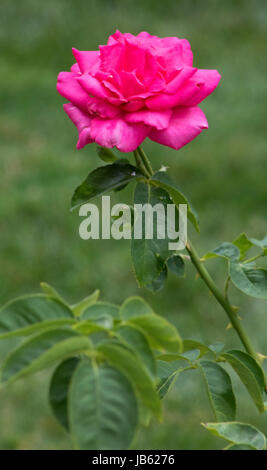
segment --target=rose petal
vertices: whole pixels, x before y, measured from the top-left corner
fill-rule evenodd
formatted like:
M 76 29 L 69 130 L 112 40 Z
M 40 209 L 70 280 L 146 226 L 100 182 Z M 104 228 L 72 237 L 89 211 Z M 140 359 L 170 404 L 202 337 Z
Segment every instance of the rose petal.
M 180 43 L 182 44 L 182 49 L 183 63 L 188 66 L 192 67 L 193 63 L 193 55 L 189 41 L 185 39 L 180 39 Z
M 78 75 L 71 72 L 62 72 L 58 75 L 57 88 L 58 92 L 65 98 L 73 104 L 86 112 L 88 103 L 88 96 L 87 94 L 77 81 Z
M 204 100 L 207 96 L 211 94 L 217 86 L 221 78 L 221 76 L 217 70 L 198 69 L 194 76 L 189 80 L 192 81 L 197 89 L 193 95 L 191 99 L 190 98 L 183 102 L 188 106 L 194 106 Z
M 72 72 L 80 75 L 81 73 L 79 72 L 81 72 L 78 64 L 76 63 L 75 63 L 71 66 L 70 71 Z
M 196 73 L 197 69 L 192 67 L 184 66 L 181 70 L 177 72 L 177 74 L 167 85 L 164 92 L 168 93 L 173 94 L 177 92 L 182 85 Z
M 97 115 L 98 116 L 104 118 L 112 118 L 118 115 L 120 112 L 119 108 L 112 105 L 109 102 L 102 99 L 97 98 L 93 97 L 88 97 L 88 108 L 89 114 Z
M 134 44 L 128 39 L 125 40 L 124 50 L 124 54 L 123 69 L 126 71 L 130 72 L 135 71 L 139 71 L 137 70 L 143 71 L 144 69 L 146 58 L 146 51 L 142 48 L 137 45 L 137 42 L 135 37 L 135 42 Z
M 205 115 L 201 109 L 197 107 L 179 107 L 174 110 L 168 128 L 164 130 L 152 130 L 149 135 L 150 139 L 163 145 L 168 146 L 177 150 L 185 145 L 195 138 L 199 134 L 201 133 L 203 129 L 208 128 L 208 124 Z
M 107 91 L 99 81 L 95 78 L 88 74 L 81 76 L 77 78 L 77 80 L 82 87 L 87 93 L 99 98 L 103 98 L 107 97 Z
M 124 49 L 123 45 L 119 43 L 114 43 L 116 44 L 105 46 L 99 46 L 100 52 L 101 67 L 104 71 L 111 72 L 111 74 L 113 70 L 119 70 L 122 68 L 123 62 Z
M 177 94 L 173 94 L 161 93 L 152 97 L 148 97 L 145 102 L 146 105 L 149 110 L 156 111 L 165 110 L 171 108 L 173 108 L 177 106 L 181 100 L 181 95 L 178 90 Z
M 127 103 L 122 105 L 121 108 L 123 111 L 130 112 L 134 112 L 139 110 L 143 108 L 144 106 L 144 101 L 140 99 L 134 99 L 130 98 L 132 99 Z
M 150 127 L 140 124 L 128 124 L 122 118 L 117 118 L 106 120 L 98 118 L 94 118 L 92 121 L 91 130 L 91 135 L 95 142 L 102 146 L 111 148 L 116 146 L 121 152 L 129 152 L 135 150 L 147 136 L 150 130 Z
M 121 87 L 122 93 L 124 97 L 129 97 L 138 95 L 143 92 L 144 92 L 144 86 L 137 77 L 135 73 L 136 72 L 131 72 L 121 71 L 120 73 L 121 83 Z
M 215 70 L 197 70 L 192 77 L 185 81 L 182 87 L 178 89 L 176 93 L 173 94 L 161 93 L 153 97 L 149 97 L 146 101 L 146 106 L 151 110 L 162 110 L 179 106 L 194 106 L 199 103 L 210 94 L 212 93 L 217 86 L 220 80 L 220 74 Z
M 103 80 L 103 84 L 113 95 L 108 96 L 107 98 L 109 102 L 115 105 L 119 105 L 127 102 L 128 101 L 117 88 L 114 84 L 110 83 L 109 81 Z
M 179 43 L 179 47 L 180 55 L 181 62 L 185 65 L 192 67 L 193 63 L 193 52 L 192 54 L 190 43 L 185 39 L 180 39 L 176 37 L 166 37 L 161 40 L 163 45 L 166 47 L 170 48 L 170 47 L 174 48 L 178 46 Z
M 87 144 L 93 142 L 90 133 L 92 118 L 87 115 L 78 108 L 71 104 L 69 103 L 63 105 L 63 109 L 78 129 L 79 137 L 77 144 L 77 149 L 81 149 Z
M 88 72 L 92 70 L 96 65 L 99 61 L 100 54 L 99 51 L 81 51 L 75 48 L 72 48 L 72 51 L 82 73 Z
M 158 61 L 167 72 L 172 70 L 179 69 L 184 65 L 183 60 L 183 45 L 179 42 L 178 42 L 171 47 L 167 49 L 166 50 L 162 49 L 159 56 L 158 57 Z
M 145 110 L 141 110 L 143 111 L 129 113 L 125 114 L 125 121 L 132 123 L 143 123 L 147 125 L 155 128 L 159 130 L 165 129 L 168 127 L 172 112 L 171 110 L 160 111 L 158 112 Z

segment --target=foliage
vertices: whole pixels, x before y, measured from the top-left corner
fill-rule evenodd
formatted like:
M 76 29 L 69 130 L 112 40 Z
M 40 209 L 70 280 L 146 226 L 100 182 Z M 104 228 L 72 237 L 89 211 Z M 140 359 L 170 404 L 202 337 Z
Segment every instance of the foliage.
M 121 275 L 116 267 L 114 250 L 104 247 L 105 265 L 96 270 L 92 269 L 99 254 L 97 245 L 73 248 L 73 220 L 62 214 L 54 200 L 62 200 L 62 193 L 67 195 L 71 185 L 75 185 L 82 172 L 88 172 L 87 166 L 94 166 L 93 152 L 77 164 L 68 148 L 73 139 L 68 127 L 59 117 L 54 96 L 54 75 L 59 63 L 69 63 L 68 46 L 74 33 L 62 26 L 63 15 L 78 21 L 69 21 L 77 34 L 80 29 L 78 44 L 96 43 L 104 34 L 97 21 L 93 23 L 88 39 L 88 29 L 82 26 L 81 20 L 88 21 L 88 15 L 75 16 L 77 9 L 75 5 L 66 12 L 62 2 L 58 2 L 60 15 L 56 13 L 52 2 L 47 2 L 44 13 L 40 5 L 30 12 L 30 23 L 17 21 L 20 15 L 16 15 L 7 1 L 9 13 L 3 16 L 3 27 L 9 32 L 13 28 L 13 44 L 6 40 L 3 61 L 4 78 L 8 84 L 3 93 L 4 105 L 8 103 L 2 124 L 3 140 L 3 184 L 2 213 L 8 222 L 2 231 L 2 260 L 6 267 L 1 286 L 3 298 L 8 298 L 13 290 L 17 292 L 29 291 L 36 279 L 57 279 L 57 285 L 70 294 L 86 292 L 88 280 L 93 288 L 107 283 L 104 274 L 107 269 L 107 279 L 116 277 L 116 286 L 107 287 L 107 296 L 113 301 L 121 298 L 121 283 L 123 279 L 126 295 L 135 289 L 120 259 Z M 134 2 L 121 12 L 117 1 L 108 12 L 106 29 L 119 16 L 126 28 L 129 23 L 140 29 L 139 16 L 130 14 L 137 8 L 148 13 L 150 20 L 158 31 L 167 28 L 171 35 L 179 29 L 184 36 L 193 25 L 192 38 L 197 43 L 201 34 L 204 49 L 197 60 L 211 62 L 218 54 L 217 46 L 220 40 L 225 80 L 221 95 L 208 105 L 209 115 L 215 116 L 220 105 L 221 114 L 208 137 L 208 146 L 203 144 L 204 138 L 198 142 L 198 152 L 194 144 L 177 158 L 173 151 L 172 171 L 183 186 L 191 189 L 191 197 L 198 209 L 202 209 L 207 238 L 202 244 L 203 250 L 213 245 L 216 236 L 222 239 L 231 239 L 231 232 L 242 223 L 260 232 L 265 230 L 263 215 L 265 206 L 264 137 L 263 118 L 265 113 L 263 95 L 266 90 L 263 71 L 257 67 L 257 50 L 263 42 L 264 30 L 259 26 L 263 5 L 251 12 L 247 2 L 240 8 L 239 1 L 225 6 L 209 2 L 208 11 L 204 12 L 199 2 L 183 2 L 183 6 L 169 2 L 170 11 L 168 18 L 161 2 L 141 2 Z M 191 330 L 194 338 L 221 339 L 220 328 L 224 327 L 218 316 L 216 322 L 211 321 L 217 313 L 216 306 L 195 295 L 197 302 L 193 299 L 193 294 L 199 294 L 199 283 L 191 283 L 191 268 L 187 265 L 186 289 L 182 287 L 181 280 L 170 277 L 169 282 L 162 294 L 154 299 L 148 293 L 144 295 L 176 324 L 176 313 L 182 330 Z M 184 446 L 192 445 L 191 434 L 196 427 L 191 417 L 193 405 L 181 382 L 180 389 L 176 388 L 169 406 L 178 423 L 182 416 L 190 438 L 187 442 L 179 437 L 174 442 Z M 259 318 L 256 314 L 265 304 L 255 307 L 246 296 L 242 303 L 248 311 L 254 309 L 254 315 L 246 316 L 246 321 L 258 335 L 259 351 L 264 342 L 264 328 L 257 329 Z M 251 272 L 242 269 L 242 289 L 251 289 Z M 193 445 L 200 446 L 216 445 L 216 439 L 209 441 L 199 433 Z M 167 445 L 167 439 L 154 426 L 151 433 L 160 445 Z M 36 445 L 37 423 L 28 432 L 28 438 L 34 440 L 27 446 Z M 155 154 L 156 166 L 166 159 L 160 147 Z M 219 200 L 223 202 L 227 219 L 217 217 L 220 206 Z M 186 410 L 178 406 L 182 388 L 185 394 Z M 239 80 L 242 66 L 246 71 L 246 80 Z M 73 267 L 75 257 L 79 264 L 80 276 Z M 10 239 L 11 230 L 14 234 L 19 224 L 20 234 Z M 20 414 L 26 417 L 26 408 L 24 399 Z M 27 0 L 21 10 L 32 7 L 33 3 Z M 117 246 L 118 251 L 127 265 L 123 249 Z M 217 184 L 221 177 L 227 182 L 227 192 L 224 184 Z M 27 172 L 23 172 L 20 161 L 26 162 Z M 260 293 L 264 282 L 264 274 L 259 272 L 261 280 Z M 11 138 L 13 144 L 8 148 L 5 140 Z M 253 148 L 253 171 L 251 171 L 251 148 Z M 17 393 L 8 387 L 8 397 Z M 232 343 L 231 330 L 225 341 Z M 101 2 L 101 10 L 107 8 L 107 2 Z M 24 393 L 29 396 L 31 381 Z M 209 346 L 201 345 L 201 351 L 208 350 Z M 245 259 L 241 251 L 240 261 L 235 268 Z M 210 21 L 216 10 L 216 22 Z M 234 125 L 235 134 L 228 138 Z M 97 15 L 97 8 L 92 5 L 93 13 Z M 233 27 L 233 19 L 238 17 L 237 23 Z M 212 193 L 217 200 L 210 202 Z M 64 158 L 59 159 L 63 147 Z M 216 222 L 212 216 L 216 209 Z M 248 188 L 253 188 L 253 198 Z M 256 85 L 252 90 L 250 86 L 252 82 Z M 223 17 L 228 25 L 220 21 Z M 62 242 L 64 235 L 66 249 Z M 184 351 L 188 342 L 184 341 Z M 43 386 L 39 385 L 39 395 Z M 51 429 L 50 421 L 46 429 Z M 6 446 L 15 444 L 4 442 Z M 58 133 L 59 125 L 63 131 Z M 109 312 L 117 310 L 110 307 Z M 87 328 L 92 328 L 88 321 Z
M 161 401 L 183 372 L 190 370 L 199 370 L 203 378 L 213 412 L 218 424 L 206 424 L 206 428 L 236 445 L 254 448 L 264 448 L 263 435 L 250 426 L 229 422 L 235 419 L 236 401 L 230 377 L 223 366 L 226 360 L 238 374 L 260 411 L 264 411 L 263 398 L 264 379 L 261 368 L 253 358 L 242 351 L 234 350 L 224 351 L 224 344 L 207 346 L 192 340 L 182 340 L 177 330 L 167 320 L 156 314 L 148 304 L 140 297 L 129 298 L 120 306 L 97 300 L 100 292 L 96 292 L 71 307 L 51 286 L 46 284 L 42 286 L 45 293 L 21 297 L 5 305 L 0 312 L 0 326 L 3 339 L 14 335 L 27 338 L 9 354 L 2 365 L 0 378 L 2 383 L 11 383 L 20 378 L 31 375 L 54 364 L 58 364 L 53 373 L 50 383 L 49 400 L 55 416 L 61 425 L 71 434 L 75 447 L 81 449 L 125 449 L 129 447 L 139 427 L 148 424 L 152 415 L 161 420 Z

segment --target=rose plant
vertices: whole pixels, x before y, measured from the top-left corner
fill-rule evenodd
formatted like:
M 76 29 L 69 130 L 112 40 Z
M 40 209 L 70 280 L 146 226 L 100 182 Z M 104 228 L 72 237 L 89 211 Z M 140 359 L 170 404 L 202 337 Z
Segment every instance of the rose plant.
M 231 378 L 224 365 L 228 364 L 240 378 L 259 412 L 264 412 L 266 405 L 264 401 L 267 381 L 262 365 L 263 355 L 256 352 L 245 330 L 237 308 L 229 300 L 228 289 L 230 282 L 244 294 L 263 299 L 267 299 L 267 270 L 256 265 L 256 261 L 267 255 L 267 236 L 261 240 L 249 237 L 243 233 L 230 242 L 224 243 L 200 258 L 191 241 L 187 242 L 186 253 L 174 253 L 168 249 L 168 239 L 131 239 L 131 251 L 134 269 L 138 285 L 156 291 L 164 287 L 169 269 L 180 277 L 184 275 L 186 261 L 191 261 L 202 279 L 223 309 L 240 340 L 243 348 L 227 350 L 223 344 L 205 345 L 191 339 L 182 339 L 175 327 L 157 313 L 140 297 L 127 298 L 120 306 L 100 301 L 98 291 L 74 305 L 70 305 L 48 284 L 41 284 L 43 293 L 18 298 L 3 306 L 0 313 L 0 339 L 16 336 L 30 337 L 8 355 L 1 368 L 1 383 L 9 383 L 57 363 L 51 379 L 49 399 L 56 418 L 72 436 L 75 447 L 81 449 L 125 449 L 129 447 L 139 427 L 148 425 L 152 416 L 160 420 L 162 415 L 162 401 L 177 379 L 188 370 L 199 370 L 206 386 L 215 421 L 204 424 L 205 428 L 228 442 L 227 449 L 266 449 L 266 437 L 252 425 L 235 421 L 236 401 Z M 161 39 L 144 32 L 136 36 L 116 31 L 98 51 L 73 51 L 76 62 L 69 72 L 61 72 L 58 77 L 57 90 L 68 102 L 62 106 L 79 131 L 78 149 L 94 142 L 98 144 L 97 153 L 105 163 L 92 171 L 75 191 L 72 200 L 72 208 L 78 207 L 98 196 L 113 190 L 120 190 L 130 183 L 135 183 L 133 201 L 142 204 L 186 204 L 189 222 L 199 231 L 198 217 L 188 200 L 167 174 L 166 167 L 155 172 L 140 144 L 147 138 L 178 150 L 193 139 L 208 126 L 206 117 L 198 104 L 217 88 L 221 75 L 215 70 L 204 70 L 193 67 L 193 56 L 188 40 L 171 37 Z M 206 267 L 207 260 L 220 257 L 226 265 L 226 281 L 223 293 L 217 286 Z M 121 158 L 110 149 L 115 147 L 122 152 L 133 152 L 134 161 Z M 247 253 L 253 247 L 259 250 L 255 256 L 248 258 Z

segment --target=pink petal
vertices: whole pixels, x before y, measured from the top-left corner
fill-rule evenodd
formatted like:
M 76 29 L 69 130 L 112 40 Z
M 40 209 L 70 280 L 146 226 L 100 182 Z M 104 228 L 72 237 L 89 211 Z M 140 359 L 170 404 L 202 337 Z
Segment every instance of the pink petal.
M 72 51 L 82 73 L 88 72 L 92 70 L 96 65 L 99 61 L 99 55 L 100 57 L 99 51 L 80 51 L 76 48 L 72 48 Z
M 113 70 L 117 70 L 122 68 L 124 51 L 124 47 L 123 45 L 119 43 L 114 43 L 116 44 L 105 46 L 99 46 L 100 52 L 101 68 L 105 71 L 109 72 L 108 71 L 112 73 Z
M 72 103 L 68 103 L 63 105 L 63 109 L 78 129 L 79 137 L 77 144 L 77 149 L 81 149 L 87 144 L 93 142 L 90 133 L 92 118 L 87 115 L 78 108 L 71 104 Z
M 123 69 L 126 71 L 131 72 L 135 70 L 144 70 L 145 63 L 146 59 L 146 52 L 144 49 L 137 45 L 137 42 L 135 38 L 134 42 L 133 44 L 131 40 L 127 39 L 125 41 L 124 50 L 124 54 Z
M 121 152 L 129 152 L 135 150 L 147 136 L 149 134 L 150 128 L 142 124 L 128 124 L 122 118 L 117 118 L 106 120 L 98 118 L 94 118 L 92 122 L 91 131 L 91 135 L 95 142 L 102 146 L 111 148 L 116 146 Z
M 185 65 L 192 67 L 193 63 L 193 55 L 189 41 L 185 39 L 179 39 L 180 43 L 182 46 L 182 60 Z
M 146 101 L 146 106 L 151 110 L 162 110 L 179 106 L 194 106 L 211 94 L 218 85 L 220 78 L 220 74 L 215 70 L 197 70 L 192 77 L 185 81 L 182 87 L 178 89 L 176 93 L 173 94 L 161 93 L 153 97 L 149 97 Z
M 197 89 L 193 95 L 191 99 L 189 99 L 183 102 L 188 106 L 194 106 L 204 100 L 207 96 L 211 94 L 217 86 L 221 78 L 221 76 L 217 70 L 198 69 L 194 76 L 191 79 Z
M 114 106 L 107 101 L 99 98 L 92 97 L 88 97 L 88 108 L 89 114 L 96 115 L 102 118 L 112 118 L 120 114 L 120 112 L 119 108 Z
M 126 38 L 129 42 L 131 42 L 137 45 L 137 41 L 136 36 L 135 36 L 130 33 L 122 33 L 117 29 L 115 33 L 111 36 L 109 37 L 108 41 L 108 45 L 119 42 L 120 43 L 125 43 Z
M 148 97 L 145 102 L 148 109 L 153 111 L 157 111 L 164 110 L 175 107 L 180 103 L 181 99 L 181 95 L 179 91 L 175 94 L 159 93 L 159 94 L 152 97 Z
M 182 42 L 178 40 L 171 45 L 171 46 L 167 48 L 163 48 L 159 51 L 158 60 L 158 61 L 161 65 L 167 72 L 173 70 L 179 70 L 184 64 L 184 58 L 183 53 L 184 47 Z
M 122 105 L 121 108 L 123 111 L 130 112 L 134 112 L 139 110 L 143 108 L 144 106 L 144 101 L 139 99 L 134 99 L 130 98 L 132 99 L 127 103 Z
M 156 111 L 141 110 L 143 111 L 129 113 L 125 114 L 125 121 L 132 123 L 143 123 L 147 125 L 155 128 L 159 130 L 165 129 L 168 127 L 172 112 L 171 110 L 160 111 Z
M 76 63 L 75 63 L 71 66 L 70 71 L 77 74 L 80 74 L 80 69 L 78 64 Z
M 125 98 L 115 85 L 106 80 L 103 80 L 103 85 L 112 93 L 107 98 L 110 103 L 118 106 L 119 105 L 125 103 L 127 103 L 128 100 Z M 112 95 L 113 93 L 113 97 Z
M 87 93 L 99 98 L 104 98 L 107 96 L 107 92 L 105 88 L 97 79 L 88 74 L 86 74 L 77 78 L 78 81 L 82 87 Z
M 197 69 L 192 67 L 184 66 L 181 70 L 177 72 L 177 74 L 167 85 L 165 89 L 165 92 L 173 94 L 174 93 L 176 93 L 183 84 L 196 73 Z
M 122 93 L 124 97 L 128 97 L 142 93 L 144 90 L 144 86 L 138 79 L 135 73 L 136 72 L 131 72 L 121 71 L 120 74 L 121 83 L 121 87 Z
M 77 81 L 78 75 L 71 72 L 60 72 L 58 76 L 57 87 L 58 92 L 65 98 L 73 104 L 86 112 L 88 103 L 88 96 L 87 94 Z
M 168 146 L 177 150 L 185 145 L 195 138 L 199 134 L 201 133 L 203 129 L 208 128 L 207 120 L 202 110 L 196 106 L 197 107 L 180 107 L 175 109 L 171 118 L 168 128 L 164 130 L 152 130 L 149 136 L 150 139 L 163 145 Z

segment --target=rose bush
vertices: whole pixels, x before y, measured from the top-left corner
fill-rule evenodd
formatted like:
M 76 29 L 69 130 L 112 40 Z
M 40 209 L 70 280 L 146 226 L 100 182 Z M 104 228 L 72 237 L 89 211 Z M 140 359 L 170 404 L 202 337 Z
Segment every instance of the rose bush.
M 160 38 L 143 31 L 136 36 L 129 33 L 123 34 L 117 30 L 114 35 L 109 37 L 107 45 L 99 46 L 99 51 L 80 51 L 73 48 L 73 53 L 77 62 L 72 66 L 70 72 L 61 72 L 58 77 L 57 90 L 70 102 L 63 105 L 66 113 L 77 127 L 79 134 L 77 149 L 83 148 L 87 144 L 95 142 L 104 147 L 116 147 L 123 152 L 134 151 L 146 137 L 161 144 L 177 149 L 185 145 L 197 136 L 204 129 L 208 127 L 207 119 L 198 104 L 210 94 L 219 83 L 220 75 L 217 70 L 196 69 L 193 65 L 193 56 L 189 41 L 175 37 Z
M 78 149 L 91 142 L 100 143 L 97 152 L 104 164 L 92 170 L 76 189 L 72 198 L 71 208 L 83 208 L 78 212 L 86 226 L 86 239 L 95 238 L 91 230 L 93 222 L 90 200 L 133 183 L 132 208 L 137 203 L 142 210 L 147 205 L 153 205 L 152 216 L 160 204 L 164 212 L 152 226 L 152 236 L 147 235 L 147 217 L 141 221 L 141 236 L 131 236 L 131 259 L 138 286 L 155 292 L 164 287 L 170 272 L 179 278 L 179 287 L 190 262 L 223 310 L 244 349 L 229 349 L 221 342 L 204 344 L 198 341 L 181 337 L 177 329 L 163 316 L 157 314 L 145 300 L 137 296 L 127 298 L 121 305 L 100 301 L 98 289 L 75 304 L 70 304 L 49 284 L 41 283 L 42 293 L 18 297 L 0 308 L 0 340 L 15 337 L 25 337 L 4 359 L 0 368 L 0 385 L 9 384 L 56 364 L 49 386 L 49 401 L 55 417 L 73 439 L 74 448 L 100 451 L 131 448 L 140 427 L 148 426 L 152 417 L 162 420 L 162 401 L 180 377 L 188 370 L 201 372 L 215 420 L 202 425 L 209 431 L 227 441 L 227 450 L 267 450 L 266 436 L 252 425 L 236 421 L 236 399 L 231 377 L 231 368 L 238 375 L 259 412 L 266 412 L 267 376 L 261 364 L 267 353 L 257 353 L 246 331 L 239 307 L 232 304 L 230 285 L 252 298 L 267 299 L 267 270 L 256 262 L 267 255 L 267 236 L 261 239 L 252 238 L 242 233 L 231 242 L 225 242 L 200 257 L 189 238 L 184 246 L 185 253 L 170 250 L 168 224 L 164 220 L 170 203 L 178 213 L 181 204 L 186 205 L 189 222 L 199 231 L 198 217 L 186 197 L 171 179 L 166 166 L 154 171 L 147 155 L 139 145 L 146 137 L 177 149 L 189 142 L 208 125 L 205 116 L 197 105 L 217 86 L 220 76 L 216 70 L 199 70 L 192 67 L 192 53 L 188 41 L 175 38 L 161 39 L 144 32 L 135 37 L 117 31 L 99 51 L 73 51 L 77 62 L 68 73 L 62 72 L 58 79 L 58 91 L 70 101 L 63 107 L 79 130 Z M 120 212 L 115 213 L 117 228 L 122 228 L 122 238 L 128 238 L 130 224 L 134 235 L 141 217 L 124 217 L 123 204 L 117 204 Z M 206 266 L 206 261 L 220 258 L 226 267 L 224 289 L 219 287 Z M 135 165 L 106 149 L 115 146 L 124 152 L 134 150 Z M 102 213 L 102 220 L 110 224 L 110 215 Z M 158 229 L 167 226 L 164 236 Z M 177 431 L 182 428 L 178 418 Z

